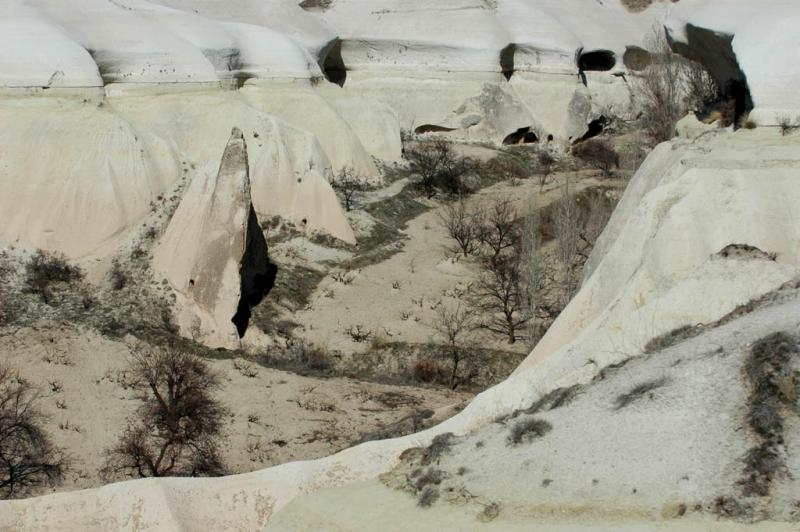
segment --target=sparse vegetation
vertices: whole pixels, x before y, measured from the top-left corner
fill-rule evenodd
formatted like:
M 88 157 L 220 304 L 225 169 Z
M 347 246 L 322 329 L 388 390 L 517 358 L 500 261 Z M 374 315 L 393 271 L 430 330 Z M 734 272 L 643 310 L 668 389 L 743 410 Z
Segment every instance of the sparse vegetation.
M 420 187 L 428 198 L 432 198 L 438 193 L 461 195 L 469 191 L 464 180 L 465 176 L 477 167 L 471 159 L 458 155 L 453 149 L 451 143 L 443 140 L 438 140 L 430 143 L 421 143 L 405 150 L 405 156 L 409 161 L 411 171 L 420 178 Z
M 25 266 L 26 276 L 26 287 L 29 292 L 39 295 L 44 303 L 53 304 L 53 291 L 61 286 L 80 281 L 83 277 L 83 273 L 79 268 L 68 263 L 64 256 L 39 250 L 33 255 Z
M 219 446 L 227 410 L 219 404 L 213 394 L 220 386 L 219 376 L 196 356 L 171 346 L 158 347 L 140 346 L 131 355 L 130 370 L 140 384 L 142 404 L 115 445 L 108 450 L 103 476 L 109 478 L 119 475 L 139 477 L 184 476 L 216 476 L 225 472 Z
M 599 138 L 593 138 L 575 144 L 572 148 L 572 154 L 579 159 L 588 165 L 600 170 L 604 176 L 609 177 L 613 175 L 613 170 L 620 167 L 620 159 L 619 155 L 607 139 Z
M 794 119 L 787 115 L 782 115 L 778 117 L 778 125 L 782 135 L 786 136 L 800 129 L 800 117 Z
M 446 454 L 450 453 L 455 437 L 453 433 L 448 432 L 437 435 L 426 449 L 422 461 L 422 465 L 429 465 L 433 463 L 438 463 L 439 459 Z
M 743 368 L 744 375 L 750 387 L 747 420 L 750 427 L 760 441 L 758 445 L 750 449 L 744 457 L 744 475 L 739 483 L 745 496 L 769 496 L 772 481 L 776 478 L 787 473 L 783 459 L 784 435 L 784 412 L 797 412 L 800 389 L 800 371 L 793 369 L 794 359 L 800 356 L 800 347 L 796 338 L 786 333 L 780 332 L 763 338 L 754 344 Z
M 516 445 L 536 439 L 543 436 L 552 430 L 552 425 L 547 421 L 534 418 L 529 418 L 518 421 L 511 428 L 508 438 L 508 445 Z
M 39 408 L 40 395 L 34 387 L 9 367 L 0 364 L 0 499 L 14 498 L 27 495 L 39 487 L 48 484 L 54 484 L 60 480 L 66 466 L 66 460 L 61 450 L 53 444 L 50 437 L 43 428 L 46 419 Z
M 349 212 L 358 198 L 364 191 L 368 189 L 363 176 L 359 174 L 351 167 L 343 167 L 330 181 L 331 186 L 344 201 L 345 210 Z
M 617 397 L 615 403 L 615 409 L 620 410 L 645 397 L 652 399 L 654 396 L 652 392 L 664 386 L 669 382 L 667 378 L 662 377 L 657 379 L 650 380 L 639 384 L 635 386 L 628 392 Z

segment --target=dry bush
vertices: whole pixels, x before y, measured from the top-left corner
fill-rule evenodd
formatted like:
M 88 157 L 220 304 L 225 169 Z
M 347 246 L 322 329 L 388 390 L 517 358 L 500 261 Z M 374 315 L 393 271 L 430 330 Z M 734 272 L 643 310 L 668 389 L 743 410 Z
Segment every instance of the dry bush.
M 46 419 L 37 406 L 41 396 L 31 385 L 8 367 L 0 366 L 0 499 L 13 498 L 30 494 L 34 489 L 44 484 L 52 484 L 59 481 L 66 465 L 65 459 L 61 451 L 53 445 L 49 436 L 42 427 Z
M 615 168 L 619 169 L 620 163 L 620 159 L 619 155 L 608 140 L 604 139 L 591 139 L 577 143 L 572 149 L 572 154 L 585 163 L 601 171 L 606 176 L 611 176 Z
M 130 357 L 130 371 L 142 385 L 142 404 L 115 445 L 107 451 L 106 463 L 102 471 L 104 477 L 109 478 L 119 475 L 142 477 L 182 476 L 214 476 L 223 474 L 225 470 L 219 447 L 227 411 L 214 397 L 214 392 L 220 388 L 220 377 L 203 361 L 196 356 L 174 347 L 138 346 Z
M 463 199 L 459 199 L 458 201 L 451 204 L 445 205 L 443 210 L 439 215 L 440 221 L 442 225 L 447 231 L 449 236 L 456 244 L 456 248 L 448 251 L 455 252 L 460 252 L 466 257 L 478 250 L 480 231 L 483 224 L 483 219 L 480 211 L 472 211 L 467 208 Z
M 642 125 L 652 140 L 657 143 L 671 139 L 674 135 L 677 122 L 689 111 L 702 112 L 720 99 L 720 91 L 716 83 L 706 69 L 698 63 L 684 59 L 672 52 L 663 30 L 656 27 L 648 39 L 647 46 L 652 58 L 652 63 L 641 75 L 640 91 L 638 95 L 643 108 Z
M 626 407 L 635 402 L 645 397 L 653 398 L 653 394 L 652 392 L 666 385 L 669 381 L 665 378 L 659 378 L 644 382 L 633 387 L 630 391 L 620 395 L 616 398 L 615 405 L 615 409 L 619 410 Z
M 366 328 L 362 325 L 359 324 L 348 327 L 346 331 L 353 341 L 357 343 L 362 343 L 367 341 L 372 335 L 372 331 Z
M 552 425 L 548 421 L 532 418 L 518 421 L 512 428 L 507 439 L 509 445 L 517 445 L 525 441 L 529 441 L 543 436 L 552 430 Z
M 800 129 L 800 118 L 794 119 L 787 115 L 782 115 L 778 117 L 778 125 L 782 135 L 785 136 L 796 131 L 796 130 Z
M 40 295 L 44 303 L 50 304 L 52 300 L 53 288 L 57 286 L 79 281 L 83 278 L 83 272 L 77 267 L 69 264 L 63 255 L 38 250 L 31 258 L 25 267 L 26 275 L 26 288 L 28 292 Z
M 359 195 L 368 189 L 362 176 L 355 171 L 352 167 L 343 167 L 330 181 L 331 186 L 344 201 L 346 211 L 350 211 Z
M 471 159 L 456 154 L 451 144 L 443 140 L 438 140 L 431 143 L 420 144 L 406 150 L 405 157 L 410 161 L 410 171 L 420 177 L 420 185 L 427 197 L 431 198 L 439 192 L 455 195 L 459 195 L 469 192 L 464 181 L 465 176 L 475 169 L 476 165 Z
M 414 378 L 419 381 L 427 383 L 432 383 L 438 381 L 445 373 L 444 369 L 435 361 L 427 359 L 423 359 L 417 361 L 414 365 L 413 370 Z

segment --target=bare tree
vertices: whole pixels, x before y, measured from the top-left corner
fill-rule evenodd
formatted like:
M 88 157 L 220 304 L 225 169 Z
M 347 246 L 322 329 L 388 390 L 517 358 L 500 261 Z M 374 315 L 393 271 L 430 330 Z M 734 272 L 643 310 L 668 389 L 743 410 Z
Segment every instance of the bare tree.
M 362 176 L 355 171 L 352 167 L 344 167 L 331 179 L 330 183 L 332 188 L 340 195 L 344 202 L 346 211 L 350 211 L 357 197 L 367 189 L 367 187 Z
M 521 240 L 522 250 L 521 259 L 522 263 L 521 267 L 524 291 L 524 312 L 527 319 L 527 336 L 531 349 L 538 338 L 538 330 L 537 309 L 540 303 L 540 295 L 539 285 L 542 279 L 541 270 L 541 245 L 540 222 L 539 214 L 535 207 L 533 196 L 528 201 L 528 209 L 522 225 L 522 233 Z
M 456 154 L 451 144 L 443 140 L 438 140 L 431 143 L 420 144 L 406 150 L 405 155 L 410 162 L 411 171 L 420 176 L 420 184 L 428 198 L 432 198 L 439 191 L 456 195 L 466 192 L 466 187 L 463 180 L 464 176 L 473 170 L 475 166 L 471 159 Z
M 475 328 L 476 324 L 473 310 L 463 305 L 459 302 L 455 308 L 449 308 L 444 305 L 437 308 L 437 317 L 431 326 L 447 341 L 452 367 L 450 385 L 452 389 L 456 389 L 459 382 L 458 377 L 459 363 L 467 356 L 469 349 L 467 342 L 469 338 L 469 333 Z
M 580 211 L 570 188 L 570 181 L 567 177 L 562 188 L 561 197 L 554 213 L 554 229 L 557 242 L 557 256 L 560 264 L 563 293 L 562 301 L 565 308 L 577 289 L 576 263 L 579 253 L 579 242 L 580 228 L 579 221 Z
M 198 357 L 172 346 L 162 347 L 138 347 L 131 355 L 130 369 L 142 390 L 142 404 L 115 446 L 107 451 L 107 460 L 103 472 L 105 477 L 121 474 L 142 477 L 181 476 L 211 476 L 223 474 L 225 469 L 221 458 L 218 444 L 227 411 L 214 399 L 213 392 L 220 387 L 219 377 Z
M 506 200 L 496 200 L 486 209 L 478 235 L 480 242 L 489 249 L 491 253 L 490 257 L 495 258 L 504 252 L 511 249 L 518 240 L 518 234 L 517 225 L 515 222 L 515 212 L 512 204 Z
M 483 319 L 481 326 L 493 332 L 506 335 L 510 344 L 514 344 L 520 336 L 520 329 L 529 319 L 525 312 L 525 291 L 523 287 L 523 277 L 519 255 L 519 246 L 515 246 L 514 253 L 507 253 L 494 257 L 489 257 L 482 261 L 482 273 L 477 283 L 475 306 L 482 311 Z
M 439 215 L 441 223 L 457 246 L 455 251 L 461 253 L 466 257 L 478 250 L 480 231 L 483 224 L 483 218 L 481 212 L 477 210 L 473 211 L 467 208 L 463 199 L 461 198 L 456 202 L 446 205 L 443 210 Z
M 38 408 L 39 394 L 31 385 L 8 367 L 0 366 L 0 498 L 11 498 L 29 494 L 32 489 L 45 483 L 50 484 L 59 481 L 67 462 L 60 449 L 55 447 L 47 433 L 41 427 L 46 418 Z
M 618 154 L 611 145 L 609 141 L 605 139 L 590 139 L 574 145 L 571 153 L 586 163 L 602 171 L 605 176 L 612 176 L 614 168 L 619 168 L 620 159 Z

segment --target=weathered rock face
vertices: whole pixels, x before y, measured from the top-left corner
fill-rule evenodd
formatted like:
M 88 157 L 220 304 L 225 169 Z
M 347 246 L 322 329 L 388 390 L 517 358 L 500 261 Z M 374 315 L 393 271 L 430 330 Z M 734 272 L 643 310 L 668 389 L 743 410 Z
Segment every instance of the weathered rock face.
M 236 348 L 247 327 L 251 308 L 259 303 L 273 285 L 276 269 L 269 262 L 266 243 L 251 202 L 249 173 L 246 144 L 242 132 L 235 127 L 225 149 L 217 176 L 198 176 L 190 185 L 154 253 L 154 271 L 166 279 L 176 294 L 177 321 L 183 334 L 190 335 L 212 347 Z

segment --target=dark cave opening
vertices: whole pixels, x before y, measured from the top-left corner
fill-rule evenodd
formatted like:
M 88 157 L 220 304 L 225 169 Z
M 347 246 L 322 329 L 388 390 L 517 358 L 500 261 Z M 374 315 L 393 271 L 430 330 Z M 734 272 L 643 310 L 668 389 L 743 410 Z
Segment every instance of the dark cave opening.
M 328 81 L 343 87 L 346 81 L 347 75 L 347 70 L 341 54 L 342 45 L 342 41 L 337 38 L 332 41 L 321 50 L 319 63 L 325 77 Z
M 538 136 L 532 131 L 530 126 L 520 128 L 505 137 L 502 143 L 504 145 L 514 145 L 535 143 L 539 141 Z
M 514 63 L 514 57 L 516 50 L 516 44 L 512 43 L 504 47 L 500 52 L 500 65 L 502 73 L 508 82 L 513 75 L 515 70 Z
M 252 206 L 251 206 L 248 220 L 245 247 L 245 252 L 240 263 L 240 299 L 237 307 L 237 311 L 231 320 L 235 325 L 240 339 L 244 336 L 248 327 L 253 308 L 258 305 L 274 286 L 278 270 L 277 266 L 269 261 L 267 243 L 259 227 L 258 219 Z
M 615 67 L 616 63 L 615 53 L 607 50 L 598 50 L 590 52 L 581 53 L 578 60 L 578 67 L 581 72 L 592 71 L 610 71 Z

